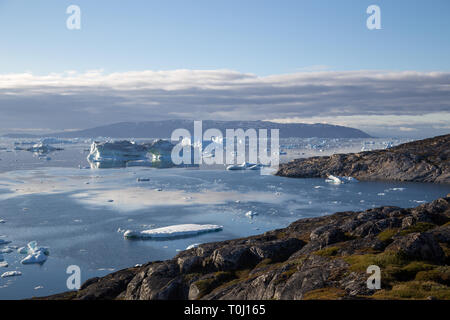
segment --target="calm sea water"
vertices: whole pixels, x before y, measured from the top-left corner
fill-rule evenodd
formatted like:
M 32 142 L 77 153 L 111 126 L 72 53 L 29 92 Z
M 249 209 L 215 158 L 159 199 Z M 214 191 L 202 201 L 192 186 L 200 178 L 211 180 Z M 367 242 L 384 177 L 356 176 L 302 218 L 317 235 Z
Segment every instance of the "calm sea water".
M 151 260 L 169 259 L 191 244 L 218 241 L 262 233 L 268 230 L 285 227 L 290 223 L 301 218 L 318 216 L 346 210 L 361 210 L 383 205 L 410 207 L 435 199 L 450 192 L 449 186 L 428 184 L 412 183 L 364 182 L 341 185 L 330 185 L 322 179 L 292 179 L 273 176 L 263 176 L 254 171 L 203 170 L 188 168 L 155 169 L 151 168 L 78 169 L 87 165 L 85 160 L 87 144 L 65 145 L 65 151 L 50 154 L 51 160 L 41 159 L 25 151 L 8 152 L 4 150 L 0 152 L 0 216 L 6 222 L 0 225 L 0 239 L 11 241 L 10 246 L 23 246 L 35 239 L 39 245 L 49 247 L 50 256 L 43 265 L 23 265 L 19 262 L 25 257 L 15 251 L 2 255 L 9 267 L 0 267 L 0 273 L 15 270 L 22 271 L 22 276 L 0 279 L 0 299 L 13 299 L 47 295 L 66 291 L 67 270 L 68 265 L 78 265 L 81 269 L 82 281 Z M 119 229 L 141 230 L 182 223 L 218 224 L 223 226 L 223 231 L 205 234 L 189 238 L 156 241 L 150 240 L 129 241 L 124 239 Z M 245 213 L 250 210 L 258 214 L 251 219 Z M 138 182 L 136 178 L 150 178 L 149 182 Z

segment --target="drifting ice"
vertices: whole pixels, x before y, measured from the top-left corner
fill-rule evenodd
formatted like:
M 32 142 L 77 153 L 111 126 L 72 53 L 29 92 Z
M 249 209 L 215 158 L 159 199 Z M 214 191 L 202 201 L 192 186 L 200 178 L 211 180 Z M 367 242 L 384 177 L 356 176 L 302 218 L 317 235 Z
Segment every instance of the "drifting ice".
M 223 226 L 216 225 L 182 224 L 180 225 L 176 225 L 153 229 L 146 230 L 142 231 L 136 231 L 128 230 L 124 233 L 124 237 L 128 239 L 137 238 L 145 239 L 148 238 L 167 238 L 184 237 L 197 235 L 203 233 L 218 231 L 222 230 Z
M 341 184 L 354 182 L 358 182 L 358 180 L 352 177 L 346 177 L 340 176 L 328 175 L 327 179 L 325 181 L 329 183 L 337 184 Z
M 240 165 L 230 165 L 226 167 L 226 170 L 258 170 L 262 168 L 262 165 L 258 164 L 253 164 L 245 162 Z
M 3 273 L 1 276 L 1 278 L 11 277 L 16 276 L 20 276 L 23 274 L 19 271 L 10 271 Z
M 20 262 L 23 264 L 27 264 L 44 263 L 47 259 L 47 257 L 49 254 L 48 248 L 44 247 L 41 247 L 37 246 L 37 242 L 35 241 L 31 241 L 33 242 L 28 243 L 27 247 L 23 247 L 18 249 L 18 252 L 22 254 L 27 254 L 27 256 Z

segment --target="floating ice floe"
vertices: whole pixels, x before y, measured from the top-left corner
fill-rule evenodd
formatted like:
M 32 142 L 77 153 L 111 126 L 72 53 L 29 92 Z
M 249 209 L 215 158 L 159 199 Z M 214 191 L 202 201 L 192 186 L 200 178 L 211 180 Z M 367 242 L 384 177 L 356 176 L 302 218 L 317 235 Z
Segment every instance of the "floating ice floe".
M 9 253 L 13 252 L 13 249 L 10 247 L 5 247 L 7 248 L 0 249 L 0 253 Z
M 236 165 L 230 165 L 226 167 L 226 170 L 260 170 L 263 166 L 260 164 L 253 164 L 245 162 L 239 165 L 235 164 Z
M 358 182 L 358 180 L 352 177 L 336 176 L 332 175 L 328 175 L 327 179 L 325 181 L 329 183 L 338 184 L 342 184 L 349 183 Z
M 64 149 L 60 148 L 57 148 L 47 144 L 42 143 L 38 143 L 29 148 L 28 148 L 24 150 L 40 154 L 47 154 L 54 151 L 60 151 Z
M 3 273 L 1 276 L 1 278 L 11 277 L 16 276 L 20 276 L 23 274 L 19 271 L 10 271 Z
M 258 214 L 257 212 L 249 211 L 245 213 L 245 216 L 250 217 L 252 217 L 258 215 Z
M 193 236 L 204 233 L 211 232 L 219 231 L 223 229 L 223 226 L 206 224 L 207 225 L 193 224 L 179 224 L 181 225 L 176 225 L 153 229 L 146 230 L 142 231 L 136 231 L 128 230 L 124 233 L 124 237 L 128 239 L 138 238 L 142 239 L 159 238 L 169 238 L 184 237 Z
M 31 241 L 33 242 L 28 243 L 27 247 L 22 247 L 18 249 L 18 252 L 22 254 L 27 254 L 27 256 L 20 262 L 23 264 L 29 264 L 44 263 L 47 259 L 48 254 L 49 256 L 49 250 L 45 247 L 41 247 L 37 246 L 37 242 L 35 241 Z

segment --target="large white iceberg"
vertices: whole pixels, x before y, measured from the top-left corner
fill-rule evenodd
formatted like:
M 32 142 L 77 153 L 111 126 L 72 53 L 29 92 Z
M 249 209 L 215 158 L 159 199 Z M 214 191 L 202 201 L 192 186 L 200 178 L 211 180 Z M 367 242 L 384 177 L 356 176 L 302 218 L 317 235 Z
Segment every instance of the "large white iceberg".
M 197 224 L 182 224 L 178 225 L 174 225 L 160 228 L 152 229 L 141 231 L 135 231 L 129 230 L 125 231 L 124 236 L 125 238 L 129 239 L 138 238 L 136 239 L 165 238 L 171 238 L 192 236 L 197 235 L 203 233 L 219 231 L 223 229 L 223 226 L 207 224 L 203 225 Z
M 48 248 L 44 247 L 40 247 L 38 246 L 36 241 L 31 241 L 33 242 L 28 243 L 27 247 L 23 247 L 18 249 L 18 252 L 22 254 L 27 254 L 27 256 L 23 259 L 21 261 L 22 264 L 29 264 L 44 263 L 47 259 L 48 254 L 49 256 L 49 252 Z
M 89 154 L 87 158 L 90 163 L 96 163 L 95 167 L 114 167 L 116 164 L 122 166 L 151 166 L 153 162 L 162 161 L 169 161 L 171 158 L 171 152 L 174 146 L 172 143 L 166 140 L 157 139 L 151 143 L 145 143 L 139 144 L 133 141 L 126 140 L 109 142 L 100 142 L 94 141 L 91 146 Z

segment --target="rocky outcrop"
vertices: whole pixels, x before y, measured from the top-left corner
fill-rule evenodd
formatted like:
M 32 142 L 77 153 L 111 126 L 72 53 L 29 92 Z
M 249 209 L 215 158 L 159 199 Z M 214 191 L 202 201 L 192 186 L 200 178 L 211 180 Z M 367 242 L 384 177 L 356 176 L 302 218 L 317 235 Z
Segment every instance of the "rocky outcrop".
M 428 139 L 411 142 L 387 149 L 349 154 L 336 154 L 331 156 L 319 157 L 315 157 L 304 159 L 297 159 L 285 164 L 280 165 L 277 175 L 282 176 L 300 178 L 327 177 L 328 175 L 349 176 L 362 180 L 388 180 L 445 183 L 450 183 L 450 135 L 445 135 Z
M 450 299 L 450 193 L 447 197 L 410 209 L 389 206 L 371 209 L 361 212 L 341 212 L 328 216 L 298 220 L 286 228 L 267 232 L 261 235 L 215 243 L 208 243 L 180 253 L 171 260 L 151 262 L 142 266 L 122 270 L 103 277 L 89 280 L 78 291 L 59 294 L 44 299 L 258 299 L 381 299 L 427 298 Z M 382 290 L 375 290 L 367 288 L 367 268 L 370 264 L 380 266 L 382 273 Z

